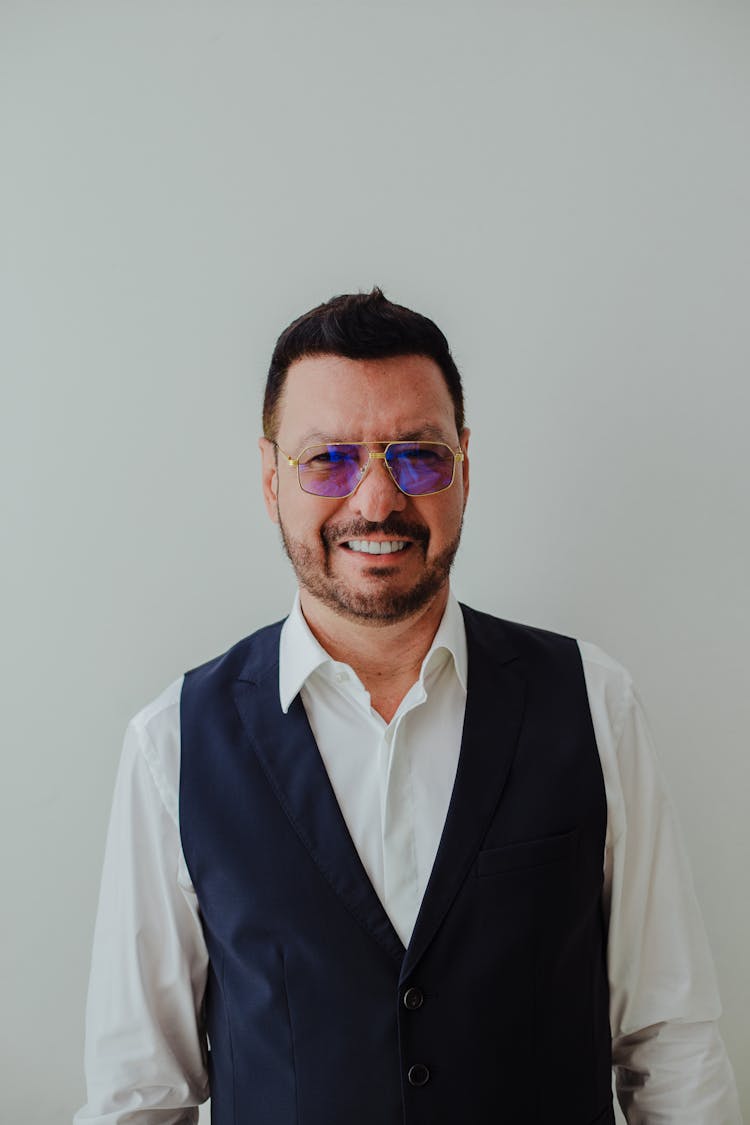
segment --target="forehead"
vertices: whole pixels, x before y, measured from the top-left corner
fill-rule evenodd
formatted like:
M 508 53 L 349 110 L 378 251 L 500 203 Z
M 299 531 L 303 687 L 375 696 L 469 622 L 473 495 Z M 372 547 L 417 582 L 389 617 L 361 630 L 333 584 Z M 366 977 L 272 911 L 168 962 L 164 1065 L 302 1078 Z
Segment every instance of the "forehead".
M 437 364 L 429 357 L 408 355 L 374 360 L 355 360 L 333 355 L 315 355 L 297 360 L 289 367 L 280 403 L 279 434 L 280 442 L 316 440 L 320 438 L 358 440 L 422 436 L 454 441 L 456 436 L 454 406 L 442 372 Z

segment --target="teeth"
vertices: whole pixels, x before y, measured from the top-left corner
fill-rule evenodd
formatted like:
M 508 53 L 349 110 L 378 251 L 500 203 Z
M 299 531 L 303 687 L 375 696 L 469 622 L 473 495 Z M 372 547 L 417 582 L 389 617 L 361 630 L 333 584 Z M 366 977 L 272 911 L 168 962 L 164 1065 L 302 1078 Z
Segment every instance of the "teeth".
M 403 541 L 381 541 L 353 540 L 347 542 L 347 547 L 353 551 L 372 554 L 387 554 L 396 552 L 404 549 L 407 544 Z

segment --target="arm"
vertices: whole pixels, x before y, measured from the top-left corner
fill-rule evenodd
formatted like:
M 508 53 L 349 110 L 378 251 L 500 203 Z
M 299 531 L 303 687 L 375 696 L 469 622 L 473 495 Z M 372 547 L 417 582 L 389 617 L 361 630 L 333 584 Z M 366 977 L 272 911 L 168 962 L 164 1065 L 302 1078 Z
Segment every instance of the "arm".
M 656 759 L 640 701 L 627 674 L 610 660 L 608 669 L 587 668 L 587 680 L 607 791 L 608 823 L 603 905 L 608 922 L 608 968 L 610 983 L 610 1016 L 617 1095 L 629 1125 L 742 1125 L 733 1074 L 716 1024 L 721 1011 L 714 969 L 681 835 Z
M 193 1125 L 198 1119 L 197 1106 L 208 1097 L 205 1035 L 201 1026 L 201 1009 L 207 970 L 207 957 L 196 900 L 183 859 L 177 820 L 179 761 L 179 680 L 159 702 L 137 717 L 128 727 L 114 794 L 95 932 L 86 1019 L 86 1069 L 88 1102 L 75 1117 L 76 1125 L 120 1125 L 121 1121 L 141 1125 Z

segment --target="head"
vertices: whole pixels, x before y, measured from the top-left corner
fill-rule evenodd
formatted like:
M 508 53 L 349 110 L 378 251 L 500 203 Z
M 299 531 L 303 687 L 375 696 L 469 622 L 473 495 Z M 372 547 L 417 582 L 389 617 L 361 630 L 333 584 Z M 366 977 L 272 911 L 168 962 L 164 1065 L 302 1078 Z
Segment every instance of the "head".
M 432 320 L 403 306 L 391 303 L 377 286 L 370 293 L 348 294 L 335 297 L 298 317 L 279 336 L 270 363 L 263 404 L 263 434 L 272 441 L 277 440 L 279 409 L 288 372 L 294 362 L 305 357 L 320 355 L 334 355 L 352 359 L 374 360 L 407 355 L 420 355 L 432 359 L 440 370 L 453 403 L 456 430 L 459 434 L 464 427 L 464 405 L 461 378 L 451 354 L 446 337 Z
M 359 623 L 382 624 L 406 619 L 446 597 L 448 576 L 458 544 L 468 489 L 467 431 L 463 424 L 461 381 L 442 332 L 425 317 L 388 301 L 378 289 L 369 294 L 338 297 L 304 315 L 282 333 L 271 360 L 264 405 L 265 436 L 261 439 L 264 496 L 270 517 L 279 524 L 284 545 L 297 574 L 305 612 L 324 609 Z M 367 442 L 372 459 L 364 452 L 364 474 L 352 495 L 334 499 L 301 490 L 296 466 L 290 465 L 307 445 L 328 442 Z M 454 483 L 439 494 L 412 496 L 400 491 L 380 456 L 387 442 L 416 440 L 441 443 L 456 452 Z

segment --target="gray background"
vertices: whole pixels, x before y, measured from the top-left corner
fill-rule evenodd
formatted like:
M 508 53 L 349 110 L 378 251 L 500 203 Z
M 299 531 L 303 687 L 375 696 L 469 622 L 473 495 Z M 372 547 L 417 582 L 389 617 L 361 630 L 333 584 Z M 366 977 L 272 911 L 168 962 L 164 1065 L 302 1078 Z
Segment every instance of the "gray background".
M 176 675 L 288 609 L 293 583 L 260 500 L 256 443 L 263 376 L 276 334 L 294 315 L 334 293 L 382 284 L 388 296 L 432 315 L 446 331 L 465 379 L 473 445 L 473 490 L 454 585 L 459 596 L 478 607 L 596 641 L 629 666 L 641 688 L 682 822 L 718 968 L 725 1008 L 722 1025 L 749 1116 L 748 827 L 748 399 L 750 12 L 746 3 L 278 3 L 4 3 L 0 5 L 2 286 L 3 692 L 2 877 L 3 1119 L 28 1125 L 58 1125 L 81 1101 L 83 1008 L 102 847 L 125 720 Z

